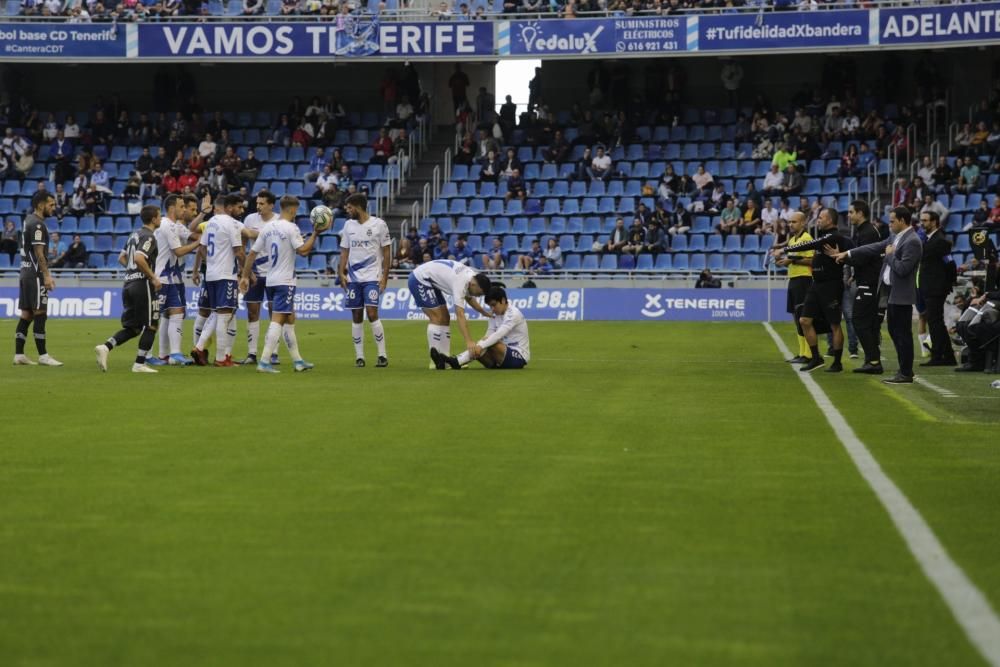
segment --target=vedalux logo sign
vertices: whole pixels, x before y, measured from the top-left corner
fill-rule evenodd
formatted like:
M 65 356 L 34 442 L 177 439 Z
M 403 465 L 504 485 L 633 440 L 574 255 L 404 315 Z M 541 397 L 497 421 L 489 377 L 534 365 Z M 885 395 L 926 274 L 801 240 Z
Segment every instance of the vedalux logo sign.
M 568 30 L 569 23 L 558 22 L 561 34 L 553 34 L 546 36 L 541 22 L 533 21 L 519 27 L 519 38 L 523 44 L 526 52 L 565 52 L 585 54 L 598 52 L 597 38 L 604 30 L 604 26 L 597 26 L 593 31 L 575 32 Z

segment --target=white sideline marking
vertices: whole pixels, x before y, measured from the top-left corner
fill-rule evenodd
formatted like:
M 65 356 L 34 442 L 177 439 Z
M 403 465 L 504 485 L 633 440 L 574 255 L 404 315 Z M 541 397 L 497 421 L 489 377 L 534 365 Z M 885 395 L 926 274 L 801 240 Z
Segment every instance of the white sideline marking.
M 926 380 L 918 376 L 914 378 L 915 382 L 928 388 L 945 398 L 957 398 L 957 394 L 950 390 L 939 386 Z
M 1000 667 L 1000 620 L 987 599 L 953 560 L 919 512 L 881 468 L 879 464 L 815 380 L 809 375 L 795 370 L 795 374 L 802 381 L 824 415 L 862 476 L 875 493 L 926 576 L 938 591 L 970 641 L 988 663 L 994 667 Z M 789 357 L 791 352 L 769 323 L 763 325 L 783 355 Z

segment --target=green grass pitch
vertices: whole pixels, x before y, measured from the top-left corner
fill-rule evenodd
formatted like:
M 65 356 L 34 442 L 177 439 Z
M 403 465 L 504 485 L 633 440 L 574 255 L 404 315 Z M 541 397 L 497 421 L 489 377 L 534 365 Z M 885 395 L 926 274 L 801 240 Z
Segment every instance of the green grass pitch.
M 391 367 L 354 369 L 348 324 L 299 322 L 299 345 L 315 372 L 262 377 L 248 368 L 167 368 L 155 377 L 129 374 L 134 343 L 112 353 L 110 373 L 97 371 L 91 348 L 117 328 L 111 321 L 53 321 L 48 325 L 50 349 L 65 368 L 0 367 L 0 405 L 6 419 L 0 452 L 0 665 L 613 665 L 983 665 L 801 384 L 760 324 L 532 323 L 532 362 L 525 372 L 428 371 L 422 323 L 386 323 Z M 958 395 L 947 400 L 925 386 L 886 387 L 870 377 L 817 375 L 817 380 L 974 583 L 1000 609 L 1000 439 L 996 438 L 1000 393 L 989 388 L 990 377 L 939 372 L 923 376 Z

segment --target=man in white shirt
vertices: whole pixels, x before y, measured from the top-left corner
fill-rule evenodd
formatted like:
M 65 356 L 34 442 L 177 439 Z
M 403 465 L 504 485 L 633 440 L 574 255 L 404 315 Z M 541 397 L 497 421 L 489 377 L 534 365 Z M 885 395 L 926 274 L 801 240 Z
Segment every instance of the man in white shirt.
M 280 217 L 267 222 L 261 230 L 242 269 L 239 284 L 239 291 L 246 294 L 251 286 L 253 268 L 259 256 L 268 263 L 266 292 L 270 306 L 271 320 L 265 339 L 263 351 L 257 366 L 258 372 L 273 374 L 279 372 L 269 361 L 283 338 L 293 360 L 294 372 L 310 371 L 314 365 L 304 360 L 299 352 L 294 325 L 295 321 L 294 303 L 297 284 L 295 272 L 295 261 L 298 256 L 308 256 L 315 244 L 318 234 L 314 229 L 308 240 L 303 240 L 300 230 L 294 221 L 299 207 L 298 197 L 287 195 L 280 199 Z
M 256 279 L 243 297 L 247 308 L 247 330 L 248 353 L 241 365 L 257 365 L 257 355 L 260 324 L 260 314 L 266 293 L 269 257 L 258 257 L 250 268 Z M 259 234 L 267 223 L 275 221 L 280 217 L 275 210 L 276 196 L 267 190 L 261 190 L 256 196 L 257 212 L 246 216 L 243 223 L 247 229 L 255 231 Z M 276 355 L 269 363 L 274 364 L 278 361 Z
M 382 219 L 369 215 L 367 197 L 362 193 L 356 193 L 346 197 L 345 210 L 348 216 L 340 240 L 341 249 L 339 271 L 340 281 L 346 293 L 345 306 L 352 314 L 352 337 L 355 351 L 356 367 L 365 367 L 363 331 L 366 313 L 377 348 L 378 357 L 376 367 L 388 367 L 384 329 L 378 311 L 381 295 L 387 286 L 388 270 L 391 265 L 391 240 L 387 224 Z
M 328 195 L 335 194 L 338 188 L 338 176 L 332 172 L 332 167 L 328 164 L 323 167 L 323 171 L 318 177 L 316 181 L 316 195 L 320 198 L 324 198 Z
M 415 302 L 428 317 L 427 336 L 432 361 L 436 352 L 442 356 L 450 356 L 450 318 L 445 295 L 452 296 L 457 322 L 466 344 L 467 352 L 473 353 L 477 344 L 469 332 L 465 309 L 467 305 L 486 317 L 492 316 L 475 298 L 486 294 L 491 286 L 489 278 L 465 265 L 452 260 L 439 259 L 427 262 L 417 267 L 410 275 L 408 282 L 409 291 Z
M 516 307 L 510 304 L 503 288 L 495 286 L 490 288 L 485 300 L 492 310 L 486 335 L 477 342 L 474 351 L 464 351 L 456 357 L 444 356 L 432 349 L 432 353 L 437 369 L 442 370 L 448 365 L 457 370 L 473 359 L 478 360 L 484 367 L 492 369 L 522 369 L 530 362 L 530 349 L 527 324 L 522 312 Z
M 776 224 L 779 219 L 780 214 L 778 209 L 773 208 L 772 202 L 771 198 L 765 198 L 764 207 L 760 212 L 760 216 L 762 223 L 762 231 L 765 233 L 773 233 L 776 229 Z
M 764 178 L 763 187 L 763 194 L 766 196 L 781 194 L 784 181 L 784 175 L 780 170 L 778 163 L 773 163 L 769 171 Z
M 610 156 L 606 155 L 604 147 L 598 146 L 596 155 L 593 159 L 589 170 L 589 174 L 592 180 L 606 180 L 610 175 L 610 171 L 612 163 Z
M 211 134 L 206 134 L 204 140 L 198 145 L 198 152 L 201 157 L 206 160 L 215 158 L 217 147 L 216 143 L 215 143 Z

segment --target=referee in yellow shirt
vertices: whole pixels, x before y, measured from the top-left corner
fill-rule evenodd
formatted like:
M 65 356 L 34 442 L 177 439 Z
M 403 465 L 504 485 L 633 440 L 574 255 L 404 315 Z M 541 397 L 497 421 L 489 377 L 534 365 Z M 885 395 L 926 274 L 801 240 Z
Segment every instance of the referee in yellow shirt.
M 789 360 L 789 363 L 804 364 L 810 360 L 811 352 L 802 331 L 796 311 L 803 304 L 807 292 L 812 282 L 812 260 L 815 250 L 807 250 L 789 253 L 776 260 L 776 265 L 788 268 L 787 312 L 792 315 L 796 325 L 799 348 L 798 354 Z M 813 241 L 812 237 L 806 230 L 807 223 L 805 215 L 801 212 L 795 212 L 790 216 L 789 223 L 791 234 L 787 245 L 795 245 Z

